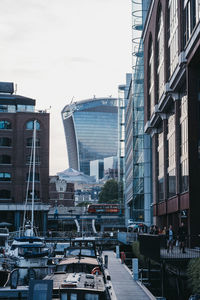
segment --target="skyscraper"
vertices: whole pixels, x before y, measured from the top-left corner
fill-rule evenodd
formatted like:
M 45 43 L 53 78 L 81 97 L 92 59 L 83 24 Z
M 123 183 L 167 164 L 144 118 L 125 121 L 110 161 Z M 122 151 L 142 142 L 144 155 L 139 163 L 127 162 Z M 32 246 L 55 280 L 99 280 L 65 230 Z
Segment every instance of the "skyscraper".
M 68 154 L 69 166 L 70 167 L 85 173 L 85 174 L 90 175 L 90 161 L 112 156 L 117 156 L 117 147 L 118 139 L 117 141 L 118 127 L 118 114 L 117 99 L 109 97 L 110 98 L 95 98 L 73 103 L 65 106 L 62 112 L 62 117 L 65 133 Z

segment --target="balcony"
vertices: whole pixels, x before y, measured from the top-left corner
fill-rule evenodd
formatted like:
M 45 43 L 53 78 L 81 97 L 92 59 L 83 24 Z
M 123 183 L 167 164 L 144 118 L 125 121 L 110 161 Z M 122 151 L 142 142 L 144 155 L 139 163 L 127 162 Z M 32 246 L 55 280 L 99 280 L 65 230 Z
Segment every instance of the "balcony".
M 173 249 L 168 251 L 167 246 L 167 241 L 165 235 L 143 234 L 139 234 L 138 239 L 140 243 L 140 253 L 146 257 L 147 257 L 156 261 L 166 260 L 170 261 L 174 261 L 187 260 L 200 257 L 200 236 L 188 236 L 186 240 L 185 247 L 185 253 L 181 252 L 178 245 L 176 245 L 176 239 L 174 242 Z M 196 241 L 196 245 L 199 245 L 198 247 L 194 247 L 192 248 L 190 247 L 191 241 Z

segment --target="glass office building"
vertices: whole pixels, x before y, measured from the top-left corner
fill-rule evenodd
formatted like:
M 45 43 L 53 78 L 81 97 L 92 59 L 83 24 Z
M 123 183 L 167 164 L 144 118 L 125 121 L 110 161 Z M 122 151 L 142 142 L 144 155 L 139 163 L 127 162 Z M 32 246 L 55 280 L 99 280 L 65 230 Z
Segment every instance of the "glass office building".
M 126 219 L 133 219 L 134 222 L 143 222 L 148 226 L 152 223 L 151 216 L 151 204 L 152 200 L 151 177 L 151 162 L 150 139 L 144 132 L 144 69 L 143 46 L 141 35 L 150 1 L 139 0 L 137 1 L 132 1 L 133 4 L 132 9 L 133 23 L 132 27 L 133 31 L 133 61 L 132 66 L 133 70 L 132 77 L 132 95 L 130 95 L 126 108 L 125 119 L 125 130 L 126 134 L 125 139 L 125 201 Z
M 90 161 L 103 159 L 106 157 L 117 156 L 118 132 L 118 115 L 117 98 L 92 98 L 94 99 L 85 100 L 66 105 L 62 111 L 62 117 L 65 133 L 68 154 L 69 166 L 70 167 L 85 173 L 85 174 L 90 175 Z

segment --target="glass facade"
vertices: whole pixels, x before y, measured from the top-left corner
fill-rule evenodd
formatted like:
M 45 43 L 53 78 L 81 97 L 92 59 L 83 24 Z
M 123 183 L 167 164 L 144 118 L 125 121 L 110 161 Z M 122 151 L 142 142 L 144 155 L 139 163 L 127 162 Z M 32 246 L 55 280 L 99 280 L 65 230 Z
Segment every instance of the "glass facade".
M 144 134 L 144 68 L 143 47 L 143 43 L 140 37 L 145 20 L 149 5 L 151 1 L 132 1 L 133 5 L 132 15 L 133 17 L 133 58 L 132 89 L 132 94 L 128 102 L 126 109 L 126 118 L 125 122 L 126 126 L 125 149 L 126 164 L 125 169 L 125 176 L 126 180 L 125 187 L 125 209 L 127 210 L 126 217 L 133 219 L 134 222 L 143 222 L 149 226 L 151 223 L 151 214 L 150 209 L 152 200 L 151 189 L 151 172 L 150 137 Z M 139 22 L 141 26 L 138 26 Z
M 68 152 L 69 166 L 82 172 L 88 175 L 90 174 L 90 161 L 112 156 L 117 156 L 117 149 L 118 135 L 117 128 L 118 116 L 117 99 L 111 98 L 102 98 L 98 99 L 91 99 L 67 106 L 63 109 L 62 114 L 67 146 Z M 69 123 L 69 119 L 71 119 Z

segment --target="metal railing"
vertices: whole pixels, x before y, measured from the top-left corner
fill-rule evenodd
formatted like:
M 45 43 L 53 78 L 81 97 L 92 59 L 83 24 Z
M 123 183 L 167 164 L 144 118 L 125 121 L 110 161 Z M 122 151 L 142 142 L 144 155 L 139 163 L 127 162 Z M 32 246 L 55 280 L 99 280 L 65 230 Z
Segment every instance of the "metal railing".
M 173 240 L 173 241 L 169 243 L 165 235 L 147 234 L 139 234 L 138 239 L 140 243 L 140 250 L 141 254 L 152 259 L 157 260 L 177 260 L 197 258 L 200 257 L 200 237 L 198 236 L 187 236 L 184 242 L 184 243 L 177 240 Z M 192 247 L 191 246 L 191 245 L 196 245 Z

